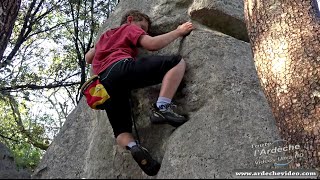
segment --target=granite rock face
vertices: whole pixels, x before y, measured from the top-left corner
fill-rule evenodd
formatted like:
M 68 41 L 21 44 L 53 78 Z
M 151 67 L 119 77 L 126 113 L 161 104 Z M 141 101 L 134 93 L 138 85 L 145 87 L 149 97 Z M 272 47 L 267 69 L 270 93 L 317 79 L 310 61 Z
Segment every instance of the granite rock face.
M 168 125 L 151 125 L 149 121 L 150 105 L 157 99 L 160 87 L 159 85 L 133 91 L 134 116 L 136 121 L 141 142 L 162 165 L 159 174 L 154 177 L 149 177 L 140 170 L 127 150 L 120 149 L 115 142 L 112 131 L 105 112 L 92 110 L 88 107 L 83 98 L 78 106 L 69 116 L 62 129 L 47 151 L 39 166 L 33 175 L 33 178 L 162 178 L 233 178 L 233 169 L 252 169 L 260 167 L 269 167 L 269 164 L 257 163 L 261 160 L 255 153 L 255 145 L 276 141 L 279 137 L 273 116 L 262 91 L 253 62 L 250 45 L 246 42 L 246 33 L 243 20 L 243 5 L 237 1 L 207 0 L 179 0 L 175 1 L 165 0 L 122 0 L 114 12 L 101 29 L 100 34 L 107 29 L 118 26 L 122 15 L 127 9 L 137 9 L 149 15 L 153 21 L 153 26 L 150 34 L 156 35 L 173 30 L 180 24 L 186 21 L 192 21 L 197 28 L 187 37 L 178 39 L 167 47 L 155 53 L 160 55 L 169 54 L 181 54 L 187 63 L 187 70 L 183 81 L 173 101 L 178 105 L 179 109 L 184 111 L 190 120 L 183 125 L 176 129 Z M 222 27 L 224 22 L 210 23 L 219 17 L 232 24 L 232 28 L 227 29 Z M 142 52 L 143 56 L 151 52 Z
M 31 175 L 32 174 L 28 171 L 23 169 L 18 169 L 15 163 L 14 158 L 11 154 L 9 150 L 4 144 L 0 142 L 0 179 L 30 179 Z

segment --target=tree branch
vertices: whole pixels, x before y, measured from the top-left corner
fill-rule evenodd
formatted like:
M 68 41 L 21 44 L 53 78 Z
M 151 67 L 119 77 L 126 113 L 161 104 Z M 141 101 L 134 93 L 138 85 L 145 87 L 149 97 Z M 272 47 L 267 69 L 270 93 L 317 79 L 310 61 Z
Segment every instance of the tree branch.
M 74 106 L 78 105 L 77 104 L 72 95 L 68 88 L 64 87 L 67 92 L 69 97 L 72 101 Z
M 4 135 L 0 134 L 0 138 L 1 136 L 2 138 L 10 140 L 16 142 L 21 142 L 15 139 L 13 139 Z
M 23 26 L 20 32 L 17 40 L 14 47 L 7 57 L 4 61 L 0 63 L 0 69 L 7 66 L 8 65 L 12 62 L 14 56 L 15 56 L 19 49 L 22 44 L 26 39 L 25 39 L 32 30 L 32 27 L 34 22 L 32 21 L 34 17 L 36 10 L 33 14 L 32 11 L 34 8 L 37 0 L 33 0 L 28 9 L 26 16 L 25 15 Z M 39 6 L 35 8 L 38 9 Z
M 91 4 L 90 8 L 91 14 L 90 18 L 91 22 L 90 31 L 90 36 L 89 41 L 86 48 L 84 52 L 85 52 L 89 51 L 91 44 L 93 40 L 94 30 L 94 24 L 95 26 L 94 18 L 93 13 L 94 15 L 94 0 L 91 0 Z
M 0 62 L 2 61 L 4 52 L 7 47 L 9 41 L 13 30 L 14 24 L 17 18 L 18 13 L 20 8 L 21 2 L 21 0 L 1 0 L 0 5 Z
M 13 116 L 16 122 L 21 133 L 27 137 L 28 138 L 28 142 L 32 144 L 34 146 L 39 148 L 43 150 L 46 150 L 48 147 L 48 145 L 43 143 L 39 142 L 32 137 L 31 133 L 26 130 L 22 122 L 21 116 L 19 110 L 17 102 L 10 96 L 9 97 L 9 102 L 11 109 L 13 113 Z
M 46 89 L 50 89 L 60 87 L 65 87 L 69 86 L 78 85 L 81 83 L 79 82 L 71 82 L 67 83 L 59 83 L 55 84 L 41 85 L 29 84 L 16 86 L 8 87 L 4 87 L 0 88 L 0 92 L 6 91 L 10 91 L 19 90 L 19 91 L 24 90 L 33 90 Z
M 47 29 L 38 31 L 31 34 L 27 37 L 26 36 L 26 40 L 35 35 L 46 32 L 51 31 L 56 28 L 60 27 L 61 26 L 69 23 L 73 21 L 72 20 L 68 20 L 70 21 L 67 21 L 63 23 L 58 24 L 52 27 L 48 28 Z
M 40 21 L 41 19 L 54 10 L 55 4 L 54 6 L 44 13 L 35 18 L 36 14 L 38 13 L 41 6 L 43 4 L 44 0 L 41 0 L 37 6 L 36 5 L 37 0 L 33 0 L 30 5 L 28 9 L 27 13 L 24 18 L 24 22 L 21 30 L 20 31 L 19 35 L 16 42 L 14 43 L 15 45 L 12 50 L 6 58 L 1 62 L 0 63 L 0 69 L 7 66 L 8 65 L 13 61 L 13 57 L 16 55 L 19 49 L 24 42 L 33 35 L 38 34 L 40 33 L 35 33 L 31 35 L 29 35 L 32 31 L 32 29 L 35 23 Z
M 38 12 L 44 1 L 45 0 L 41 0 L 38 5 L 34 11 L 31 16 L 30 22 L 33 22 L 35 17 Z

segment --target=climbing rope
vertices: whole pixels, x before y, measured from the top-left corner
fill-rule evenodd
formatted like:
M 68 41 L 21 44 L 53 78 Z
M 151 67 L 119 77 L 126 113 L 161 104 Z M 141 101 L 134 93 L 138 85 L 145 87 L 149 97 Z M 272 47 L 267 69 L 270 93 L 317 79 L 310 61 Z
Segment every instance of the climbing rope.
M 131 111 L 131 118 L 133 122 L 134 127 L 137 138 L 137 141 L 139 145 L 140 143 L 140 139 L 137 128 L 136 123 L 133 112 L 133 103 L 131 99 L 131 97 L 129 98 L 131 109 L 130 107 Z

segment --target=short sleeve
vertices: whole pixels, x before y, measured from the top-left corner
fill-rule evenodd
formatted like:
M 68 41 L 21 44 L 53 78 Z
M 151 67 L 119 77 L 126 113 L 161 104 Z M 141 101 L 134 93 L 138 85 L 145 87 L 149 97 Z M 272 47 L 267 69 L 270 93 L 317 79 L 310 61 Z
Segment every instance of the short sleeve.
M 127 37 L 134 46 L 137 46 L 138 40 L 141 35 L 147 35 L 147 34 L 144 30 L 139 27 L 135 25 L 128 25 L 126 29 L 127 33 Z

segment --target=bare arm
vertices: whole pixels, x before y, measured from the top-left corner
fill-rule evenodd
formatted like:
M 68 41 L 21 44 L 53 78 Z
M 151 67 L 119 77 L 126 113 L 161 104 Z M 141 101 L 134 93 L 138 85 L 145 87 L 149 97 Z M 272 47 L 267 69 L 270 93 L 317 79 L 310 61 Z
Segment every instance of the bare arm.
M 142 47 L 148 50 L 153 51 L 159 50 L 163 48 L 172 42 L 176 39 L 187 34 L 193 30 L 194 29 L 192 24 L 191 22 L 187 22 L 179 26 L 178 27 L 178 28 L 172 31 L 165 34 L 160 35 L 153 37 L 152 37 L 148 35 L 143 35 L 139 38 L 139 42 Z
M 92 64 L 92 63 L 94 56 L 95 52 L 95 48 L 91 48 L 85 55 L 85 59 L 88 64 Z

